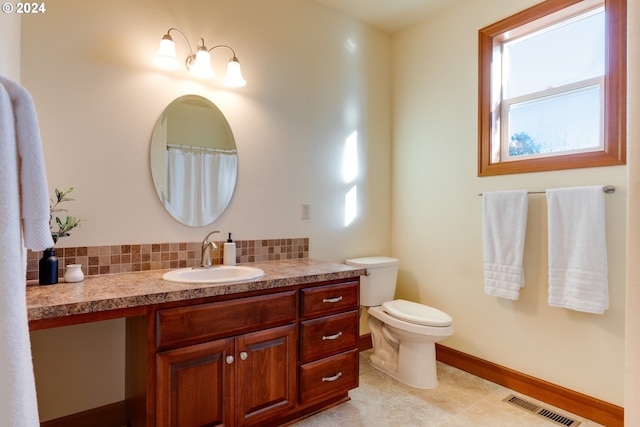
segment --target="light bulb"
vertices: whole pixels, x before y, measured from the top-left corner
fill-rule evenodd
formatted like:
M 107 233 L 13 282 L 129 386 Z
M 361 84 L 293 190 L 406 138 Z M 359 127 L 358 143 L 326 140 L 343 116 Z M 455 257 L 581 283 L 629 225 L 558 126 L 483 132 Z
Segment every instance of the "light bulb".
M 191 73 L 193 75 L 200 78 L 212 78 L 216 75 L 211 67 L 210 54 L 204 46 L 199 48 L 195 56 L 195 59 L 189 63 L 190 65 L 189 70 Z
M 242 87 L 246 85 L 246 82 L 243 77 L 241 71 L 240 65 L 238 60 L 235 56 L 227 63 L 227 72 L 225 77 L 222 83 L 227 86 L 232 87 Z
M 170 70 L 174 70 L 178 68 L 179 64 L 176 57 L 176 51 L 175 44 L 169 34 L 166 34 L 162 39 L 159 46 L 158 52 L 153 61 L 155 65 L 164 69 Z

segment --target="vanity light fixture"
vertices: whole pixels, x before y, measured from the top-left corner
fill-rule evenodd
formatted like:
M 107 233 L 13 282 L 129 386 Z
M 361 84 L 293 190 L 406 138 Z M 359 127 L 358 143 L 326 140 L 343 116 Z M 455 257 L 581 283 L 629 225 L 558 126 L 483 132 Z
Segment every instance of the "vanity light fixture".
M 177 60 L 175 44 L 170 34 L 171 31 L 175 31 L 181 35 L 187 43 L 189 50 L 189 54 L 185 61 L 186 67 L 191 74 L 197 77 L 208 79 L 213 78 L 215 74 L 211 66 L 211 59 L 210 54 L 214 49 L 221 48 L 225 48 L 231 51 L 232 56 L 227 65 L 227 72 L 225 77 L 222 82 L 224 85 L 232 87 L 241 87 L 247 85 L 242 75 L 239 62 L 234 50 L 230 46 L 224 45 L 217 45 L 209 49 L 206 48 L 203 37 L 199 39 L 196 52 L 195 54 L 185 34 L 176 28 L 170 28 L 161 40 L 158 52 L 154 59 L 154 64 L 164 69 L 171 70 L 176 70 L 179 66 L 179 61 Z

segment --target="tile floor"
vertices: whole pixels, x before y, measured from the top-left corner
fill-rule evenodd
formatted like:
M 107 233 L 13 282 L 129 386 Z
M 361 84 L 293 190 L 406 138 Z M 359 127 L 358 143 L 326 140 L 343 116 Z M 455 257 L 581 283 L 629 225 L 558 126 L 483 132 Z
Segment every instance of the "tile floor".
M 556 427 L 561 425 L 533 414 L 523 409 L 501 401 L 511 393 L 552 410 L 557 413 L 580 422 L 579 427 L 602 427 L 601 425 L 584 419 L 530 398 L 460 370 L 438 362 L 439 387 L 431 390 L 419 390 L 407 386 L 371 367 L 368 363 L 369 350 L 360 354 L 360 388 L 350 391 L 351 401 L 342 404 L 294 424 L 295 427 L 503 427 Z

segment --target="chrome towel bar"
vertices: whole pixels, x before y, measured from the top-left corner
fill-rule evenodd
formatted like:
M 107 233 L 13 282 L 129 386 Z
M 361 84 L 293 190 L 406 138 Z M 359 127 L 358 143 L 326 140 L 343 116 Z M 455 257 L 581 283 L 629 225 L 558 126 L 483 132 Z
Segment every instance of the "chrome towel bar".
M 615 193 L 616 189 L 614 185 L 605 185 L 603 188 L 603 192 L 607 194 L 611 194 Z M 547 192 L 545 191 L 528 191 L 528 194 L 544 194 Z M 482 193 L 478 193 L 477 196 L 482 196 Z

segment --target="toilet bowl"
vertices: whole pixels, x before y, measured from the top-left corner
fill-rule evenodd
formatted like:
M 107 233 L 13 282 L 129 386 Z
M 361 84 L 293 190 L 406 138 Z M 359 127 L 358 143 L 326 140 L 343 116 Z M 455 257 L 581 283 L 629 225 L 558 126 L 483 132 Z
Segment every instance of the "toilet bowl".
M 367 269 L 367 275 L 361 277 L 360 300 L 361 305 L 367 308 L 369 316 L 368 325 L 371 332 L 373 351 L 369 361 L 372 366 L 406 384 L 413 387 L 427 389 L 438 386 L 435 353 L 435 343 L 444 340 L 453 334 L 453 321 L 449 315 L 437 309 L 421 304 L 400 299 L 394 300 L 398 263 L 397 259 L 385 257 L 366 257 L 347 260 L 346 264 Z
M 402 382 L 413 387 L 427 389 L 438 386 L 435 356 L 435 343 L 442 341 L 453 334 L 452 318 L 444 312 L 431 307 L 403 300 L 393 300 L 368 309 L 369 319 L 369 324 L 374 342 L 374 353 L 371 359 L 371 364 Z M 384 340 L 394 340 L 397 344 L 397 354 L 389 353 L 388 348 L 385 352 L 376 354 L 374 330 L 380 331 Z M 425 314 L 419 317 L 414 313 L 416 308 Z M 408 307 L 413 310 L 410 312 L 404 311 Z M 385 343 L 377 342 L 384 347 Z M 389 355 L 391 359 L 383 359 Z

